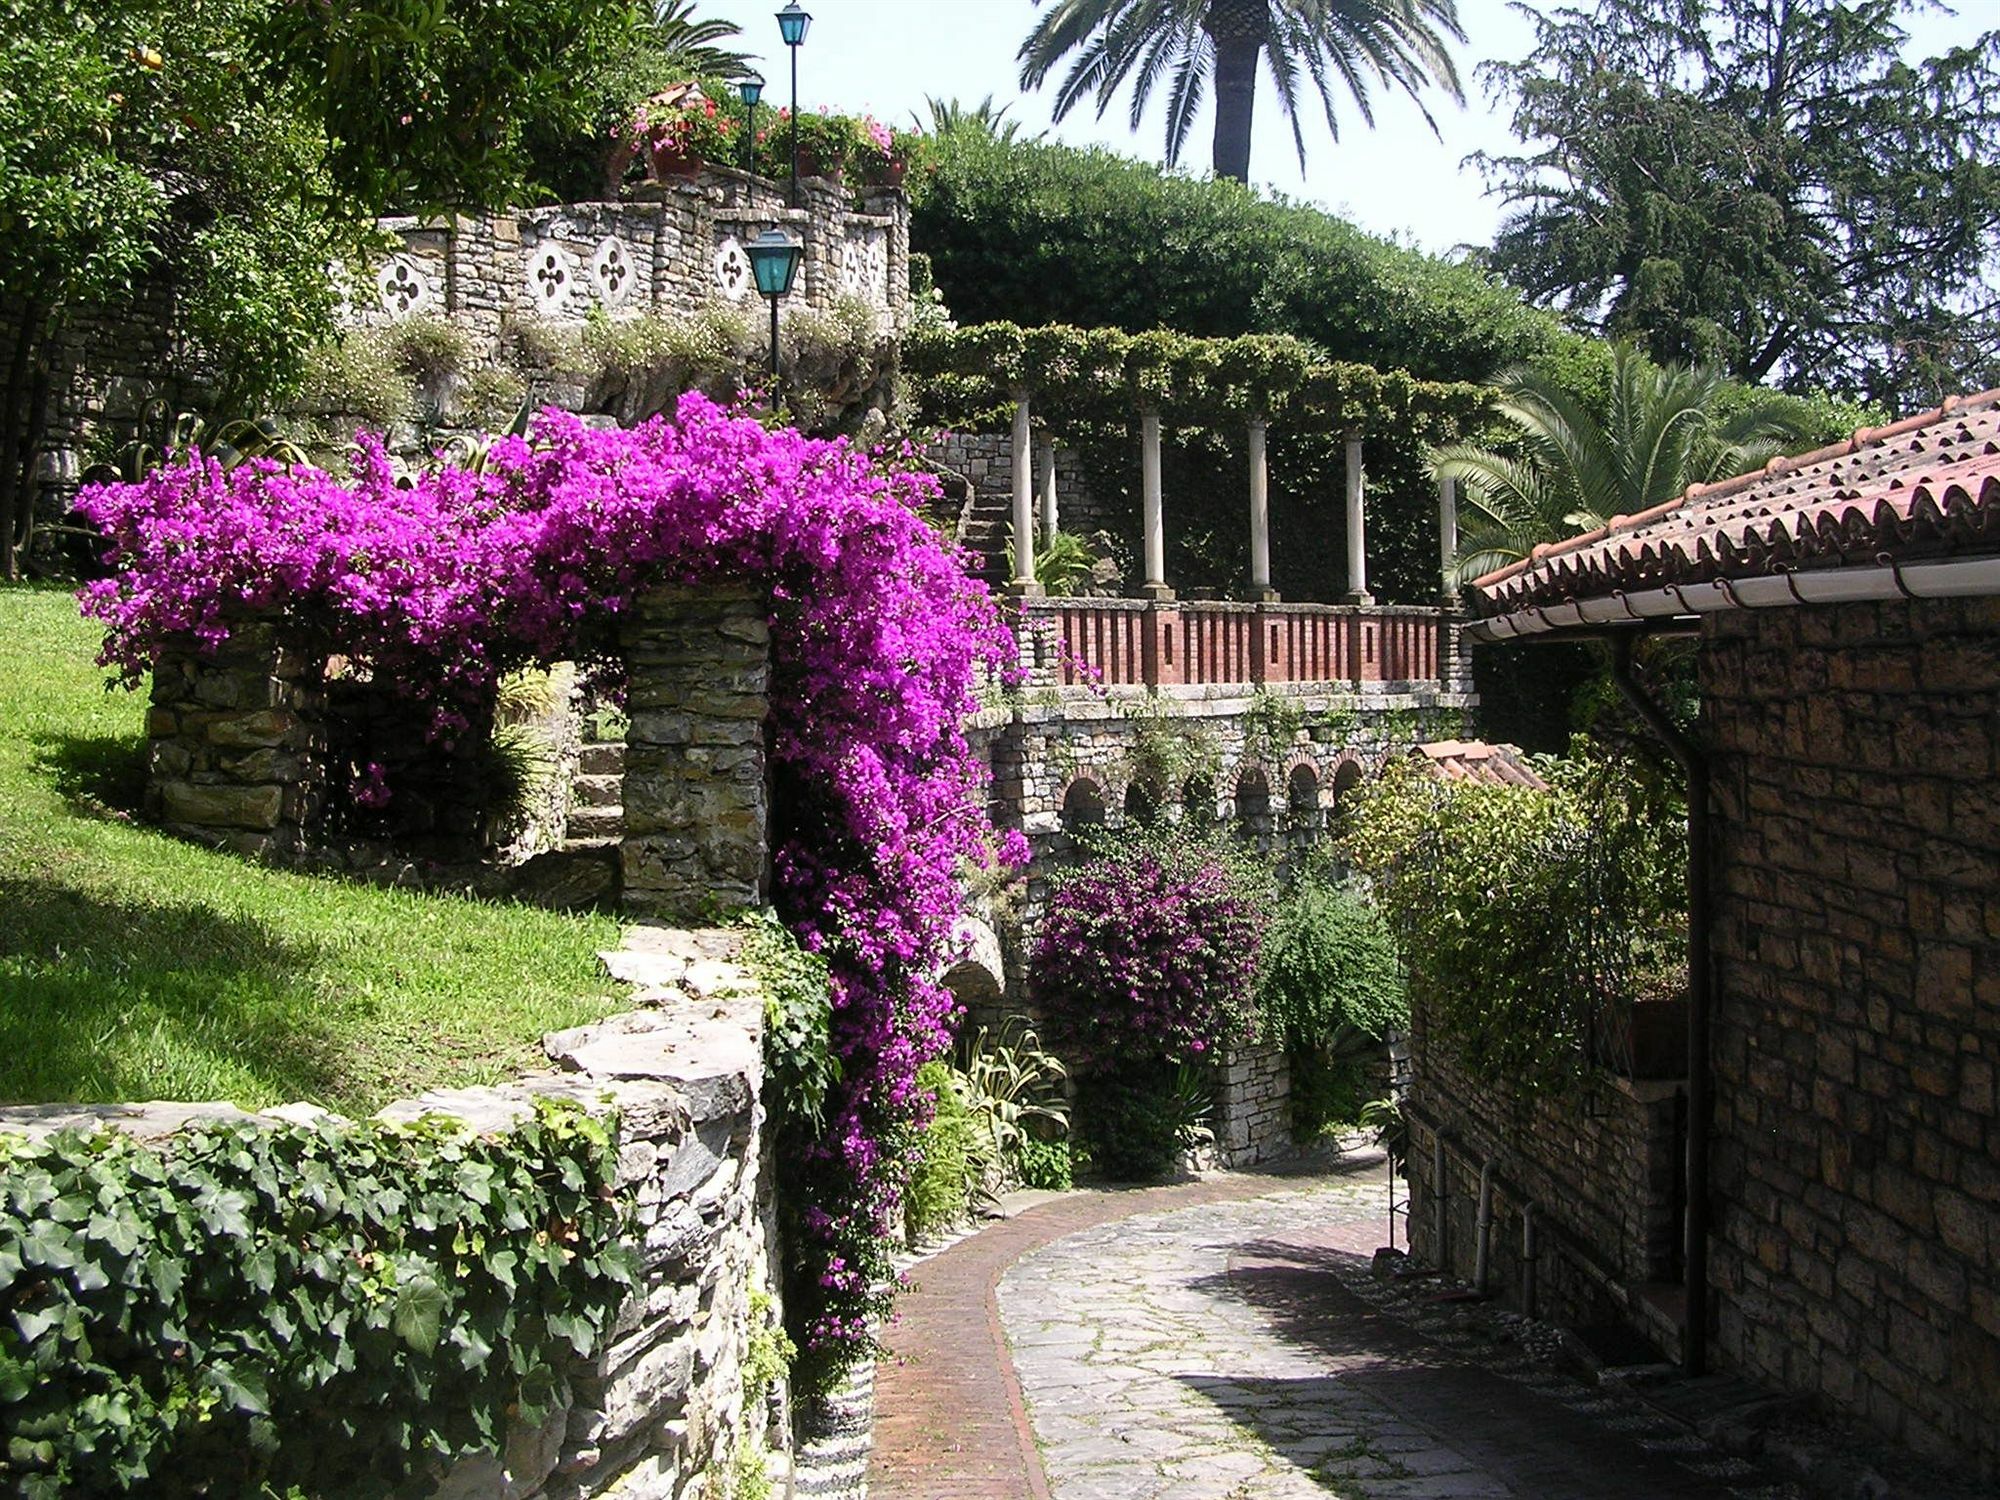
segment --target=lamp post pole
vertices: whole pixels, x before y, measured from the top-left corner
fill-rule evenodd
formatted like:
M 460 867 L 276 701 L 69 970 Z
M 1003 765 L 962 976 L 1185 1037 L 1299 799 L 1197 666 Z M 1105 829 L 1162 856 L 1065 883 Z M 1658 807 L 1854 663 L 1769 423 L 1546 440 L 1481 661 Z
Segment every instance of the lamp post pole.
M 798 53 L 807 33 L 812 18 L 795 0 L 791 0 L 776 16 L 783 41 L 790 51 L 791 63 L 790 171 L 789 206 L 795 210 L 798 206 L 799 158 L 798 151 Z
M 747 120 L 744 153 L 744 168 L 747 173 L 755 174 L 756 112 L 764 82 L 761 76 L 752 73 L 740 80 L 738 86 L 739 96 L 747 111 Z
M 782 230 L 774 228 L 764 232 L 745 247 L 757 289 L 770 303 L 770 336 L 769 365 L 772 384 L 772 403 L 774 412 L 779 405 L 780 347 L 779 303 L 792 289 L 803 254 L 804 245 Z

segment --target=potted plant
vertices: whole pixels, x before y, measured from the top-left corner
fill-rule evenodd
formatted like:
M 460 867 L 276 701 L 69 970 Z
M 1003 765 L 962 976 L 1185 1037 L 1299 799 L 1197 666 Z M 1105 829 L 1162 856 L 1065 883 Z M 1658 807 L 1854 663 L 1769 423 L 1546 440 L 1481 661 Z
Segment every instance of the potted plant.
M 673 85 L 641 102 L 618 133 L 614 145 L 613 180 L 622 180 L 632 161 L 643 161 L 648 180 L 656 182 L 692 175 L 706 162 L 732 160 L 731 138 L 739 126 L 696 81 Z

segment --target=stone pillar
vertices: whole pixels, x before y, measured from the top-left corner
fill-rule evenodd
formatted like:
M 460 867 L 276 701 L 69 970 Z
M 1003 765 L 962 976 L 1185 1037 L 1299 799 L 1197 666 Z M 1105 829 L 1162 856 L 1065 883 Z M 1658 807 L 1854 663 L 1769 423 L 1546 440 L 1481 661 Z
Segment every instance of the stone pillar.
M 1283 1047 L 1260 1041 L 1233 1049 L 1219 1062 L 1216 1080 L 1215 1127 L 1217 1161 L 1225 1168 L 1248 1168 L 1287 1154 L 1292 1146 L 1289 1099 L 1289 1060 Z
M 1012 545 L 1014 572 L 1008 591 L 1019 596 L 1038 596 L 1042 591 L 1035 578 L 1034 505 L 1032 474 L 1032 431 L 1030 398 L 1026 391 L 1017 391 L 1012 434 Z
M 1267 423 L 1261 417 L 1248 423 L 1247 440 L 1249 466 L 1251 597 L 1260 602 L 1275 602 L 1278 597 L 1271 584 L 1268 508 L 1268 471 L 1266 449 Z
M 1185 644 L 1181 613 L 1169 594 L 1166 601 L 1145 610 L 1142 643 L 1142 676 L 1147 687 L 1175 686 L 1183 683 L 1185 668 Z
M 1145 577 L 1140 592 L 1144 598 L 1167 600 L 1175 597 L 1164 576 L 1164 532 L 1162 500 L 1160 416 L 1156 408 L 1147 407 L 1142 413 L 1143 556 Z
M 204 654 L 192 643 L 164 651 L 154 671 L 148 729 L 150 744 L 146 808 L 172 832 L 256 857 L 299 850 L 324 800 L 326 737 L 317 664 L 284 642 L 271 623 L 240 624 L 214 654 Z
M 623 795 L 625 836 L 620 848 L 624 905 L 635 912 L 687 919 L 702 910 L 747 908 L 764 904 L 769 891 L 768 782 L 765 731 L 769 695 L 770 641 L 765 602 L 747 587 L 694 588 L 676 586 L 657 588 L 637 600 L 620 627 L 628 680 L 629 725 Z
M 1371 605 L 1375 601 L 1367 589 L 1364 502 L 1364 475 L 1362 442 L 1358 436 L 1350 436 L 1346 443 L 1345 463 L 1346 475 L 1346 538 L 1348 589 L 1341 602 L 1356 605 Z
M 1055 536 L 1059 528 L 1058 507 L 1056 484 L 1056 449 L 1052 439 L 1037 449 L 1035 481 L 1039 522 L 1045 546 Z

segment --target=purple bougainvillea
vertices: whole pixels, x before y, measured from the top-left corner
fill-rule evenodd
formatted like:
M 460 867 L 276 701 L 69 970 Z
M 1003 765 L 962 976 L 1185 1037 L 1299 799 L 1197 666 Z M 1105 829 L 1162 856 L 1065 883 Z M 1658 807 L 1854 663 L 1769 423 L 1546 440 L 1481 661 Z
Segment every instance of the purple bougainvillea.
M 1265 918 L 1235 884 L 1224 861 L 1191 849 L 1142 847 L 1103 855 L 1062 880 L 1050 896 L 1031 963 L 1030 982 L 1055 1048 L 1078 1073 L 1109 1072 L 1123 1064 L 1197 1060 L 1250 1035 L 1255 1028 L 1254 981 Z
M 237 620 L 280 615 L 318 649 L 351 657 L 428 702 L 441 733 L 460 725 L 504 669 L 585 655 L 613 617 L 652 584 L 751 580 L 772 596 L 774 757 L 789 795 L 776 856 L 779 906 L 797 933 L 832 962 L 835 1048 L 843 1071 L 810 1163 L 793 1175 L 805 1193 L 794 1310 L 823 1370 L 864 1347 L 888 1278 L 887 1237 L 898 1213 L 905 1168 L 898 1147 L 926 1110 L 914 1073 L 946 1047 L 953 1003 L 936 978 L 950 955 L 962 864 L 993 860 L 981 767 L 960 730 L 982 677 L 1010 666 L 1014 646 L 984 589 L 916 510 L 936 493 L 928 477 L 891 470 L 844 443 L 772 430 L 690 393 L 675 414 L 630 430 L 597 431 L 562 413 L 544 413 L 530 437 L 497 440 L 481 471 L 447 467 L 399 482 L 379 441 L 364 437 L 349 479 L 253 460 L 228 471 L 195 457 L 158 469 L 141 484 L 93 487 L 78 506 L 108 536 L 113 575 L 83 590 L 83 609 L 108 625 L 102 661 L 136 686 L 169 640 L 219 643 Z

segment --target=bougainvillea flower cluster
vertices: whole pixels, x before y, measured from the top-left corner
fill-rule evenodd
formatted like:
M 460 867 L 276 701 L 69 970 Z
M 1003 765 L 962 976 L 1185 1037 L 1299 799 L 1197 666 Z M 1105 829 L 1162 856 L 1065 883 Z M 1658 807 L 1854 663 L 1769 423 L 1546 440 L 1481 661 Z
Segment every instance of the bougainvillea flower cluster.
M 607 623 L 652 585 L 751 581 L 771 597 L 773 757 L 780 783 L 777 901 L 791 926 L 831 961 L 839 1083 L 807 1171 L 793 1310 L 825 1369 L 864 1345 L 889 1281 L 888 1232 L 901 1206 L 902 1144 L 928 1108 L 914 1073 L 948 1044 L 952 1002 L 937 977 L 950 956 L 962 865 L 992 860 L 982 767 L 961 733 L 979 683 L 1011 663 L 1013 641 L 961 557 L 917 513 L 936 492 L 928 477 L 896 471 L 846 444 L 772 429 L 690 393 L 674 414 L 631 430 L 597 430 L 561 413 L 545 412 L 528 438 L 498 439 L 478 471 L 451 467 L 399 479 L 379 442 L 362 438 L 350 478 L 252 460 L 229 470 L 193 456 L 135 483 L 92 488 L 78 506 L 108 536 L 113 574 L 83 591 L 83 609 L 108 625 L 103 658 L 129 685 L 142 681 L 163 645 L 189 637 L 213 647 L 242 619 L 282 617 L 310 649 L 347 656 L 427 700 L 448 733 L 510 667 L 582 657 L 608 638 Z
M 1048 1017 L 1047 1030 L 1063 1058 L 1079 1073 L 1112 1070 L 1125 1063 L 1196 1061 L 1249 1037 L 1255 1029 L 1254 983 L 1266 917 L 1233 879 L 1226 863 L 1197 849 L 1140 847 L 1107 852 L 1062 879 L 1051 893 L 1030 966 L 1030 985 Z

